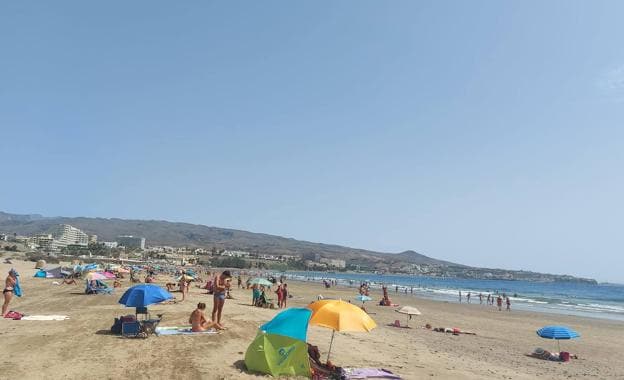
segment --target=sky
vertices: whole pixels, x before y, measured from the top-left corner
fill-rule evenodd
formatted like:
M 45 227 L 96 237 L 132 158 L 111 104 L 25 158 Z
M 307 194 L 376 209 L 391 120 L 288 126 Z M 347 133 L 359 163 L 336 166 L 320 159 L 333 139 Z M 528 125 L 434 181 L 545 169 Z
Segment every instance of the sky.
M 0 211 L 58 216 L 92 216 L 181 221 L 246 230 L 387 252 L 414 250 L 435 258 L 476 266 L 571 274 L 624 283 L 624 48 L 623 1 L 548 1 L 190 1 L 179 3 L 152 1 L 21 1 L 0 3 L 0 205 Z

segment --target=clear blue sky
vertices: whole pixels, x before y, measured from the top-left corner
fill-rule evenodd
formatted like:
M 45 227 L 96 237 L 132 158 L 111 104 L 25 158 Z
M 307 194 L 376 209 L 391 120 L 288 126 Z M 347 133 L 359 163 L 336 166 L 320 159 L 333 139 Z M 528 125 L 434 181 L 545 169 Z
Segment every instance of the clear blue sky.
M 0 186 L 0 211 L 51 215 L 164 219 L 228 227 L 390 252 L 412 249 L 430 256 L 471 265 L 568 273 L 624 283 L 624 28 L 624 1 L 548 1 L 390 1 L 250 1 L 244 2 L 86 1 L 4 1 L 0 6 L 0 160 L 3 174 Z

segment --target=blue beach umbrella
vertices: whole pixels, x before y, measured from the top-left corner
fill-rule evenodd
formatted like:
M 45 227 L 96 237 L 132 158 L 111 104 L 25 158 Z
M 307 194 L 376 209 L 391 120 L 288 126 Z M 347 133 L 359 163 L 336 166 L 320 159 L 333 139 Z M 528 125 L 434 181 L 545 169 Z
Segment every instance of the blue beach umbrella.
M 159 303 L 174 298 L 173 295 L 168 292 L 164 289 L 158 286 L 149 284 L 143 284 L 134 286 L 128 289 L 119 300 L 119 303 L 129 307 L 145 307 L 149 305 Z
M 260 330 L 269 334 L 277 334 L 306 342 L 308 323 L 312 313 L 311 309 L 303 308 L 289 308 L 279 313 L 270 321 L 261 326 Z
M 559 340 L 567 340 L 581 337 L 580 334 L 566 326 L 546 326 L 536 331 L 537 335 L 543 338 L 548 339 L 552 339 L 557 340 L 558 348 L 560 352 L 560 347 Z
M 362 305 L 364 305 L 364 302 L 373 300 L 372 299 L 372 298 L 368 296 L 360 294 L 361 295 L 356 296 L 355 299 L 362 302 Z

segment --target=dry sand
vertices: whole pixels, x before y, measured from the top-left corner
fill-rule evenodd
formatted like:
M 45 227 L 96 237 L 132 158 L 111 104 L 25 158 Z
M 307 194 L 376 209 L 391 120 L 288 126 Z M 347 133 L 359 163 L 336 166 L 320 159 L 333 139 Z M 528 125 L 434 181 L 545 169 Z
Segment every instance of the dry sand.
M 394 302 L 418 307 L 423 315 L 411 320 L 412 329 L 401 329 L 387 326 L 396 319 L 405 320 L 405 316 L 395 313 L 392 308 L 376 306 L 371 302 L 366 305 L 379 326 L 370 333 L 340 333 L 336 335 L 331 361 L 342 366 L 387 368 L 407 379 L 435 378 L 442 379 L 624 379 L 624 365 L 621 359 L 624 337 L 624 323 L 603 320 L 518 311 L 500 312 L 491 307 L 440 302 L 400 296 L 392 297 Z M 35 279 L 33 262 L 15 262 L 13 266 L 20 272 L 24 296 L 13 300 L 10 308 L 27 314 L 66 314 L 72 319 L 64 321 L 26 321 L 0 320 L 0 379 L 126 379 L 251 379 L 263 376 L 246 373 L 243 361 L 245 351 L 261 324 L 271 319 L 279 311 L 249 307 L 251 291 L 234 289 L 234 300 L 227 300 L 224 310 L 224 323 L 229 329 L 218 335 L 151 337 L 147 339 L 126 339 L 107 334 L 114 317 L 134 311 L 117 304 L 118 299 L 129 284 L 125 279 L 124 288 L 116 290 L 114 295 L 84 295 L 84 285 L 52 285 L 53 279 Z M 543 361 L 524 356 L 538 346 L 553 350 L 556 344 L 536 337 L 535 329 L 548 324 L 563 324 L 571 326 L 582 334 L 581 340 L 563 342 L 563 348 L 579 355 L 580 359 L 565 363 Z M 199 288 L 192 288 L 189 299 L 181 303 L 151 307 L 152 313 L 164 313 L 163 326 L 186 325 L 189 314 L 201 300 L 212 306 L 212 297 Z M 353 289 L 337 288 L 326 290 L 320 284 L 291 282 L 288 287 L 295 298 L 289 299 L 289 306 L 304 306 L 321 293 L 326 297 L 349 299 L 355 295 Z M 326 353 L 330 339 L 331 331 L 311 326 L 308 340 Z M 455 327 L 476 332 L 477 336 L 442 334 L 418 328 L 428 322 L 435 326 Z M 3 263 L 0 268 L 3 280 L 11 266 Z M 380 293 L 373 293 L 373 299 L 380 299 Z M 161 275 L 161 284 L 169 280 Z

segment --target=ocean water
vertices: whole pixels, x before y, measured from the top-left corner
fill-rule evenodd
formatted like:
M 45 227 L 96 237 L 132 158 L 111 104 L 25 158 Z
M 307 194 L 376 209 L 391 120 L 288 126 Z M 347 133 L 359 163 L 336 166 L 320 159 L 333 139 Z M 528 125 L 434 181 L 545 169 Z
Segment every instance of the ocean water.
M 288 272 L 274 275 L 284 275 L 292 280 L 320 282 L 324 279 L 335 279 L 340 285 L 353 287 L 355 296 L 360 283 L 366 281 L 374 288 L 380 288 L 383 283 L 388 286 L 390 295 L 395 294 L 397 286 L 399 293 L 443 301 L 458 302 L 458 293 L 461 289 L 463 297 L 462 302 L 466 302 L 466 294 L 471 293 L 471 303 L 479 304 L 478 294 L 482 293 L 484 305 L 488 294 L 505 294 L 510 297 L 513 309 L 518 309 L 607 319 L 624 321 L 624 285 L 606 284 L 593 285 L 578 283 L 561 283 L 497 280 L 484 280 L 441 278 L 421 276 L 386 275 L 350 273 L 298 272 Z

